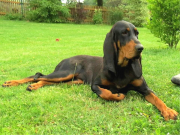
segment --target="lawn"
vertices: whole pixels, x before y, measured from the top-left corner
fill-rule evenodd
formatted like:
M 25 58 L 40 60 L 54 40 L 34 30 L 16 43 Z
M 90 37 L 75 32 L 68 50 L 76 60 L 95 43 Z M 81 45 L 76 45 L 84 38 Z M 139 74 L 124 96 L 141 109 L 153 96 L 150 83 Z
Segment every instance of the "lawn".
M 165 121 L 156 108 L 145 100 L 141 95 L 133 91 L 129 92 L 125 99 L 120 102 L 109 102 L 99 98 L 93 93 L 88 85 L 72 86 L 64 84 L 53 85 L 44 87 L 32 92 L 26 91 L 27 83 L 19 86 L 6 88 L 0 87 L 0 134 L 27 134 L 31 135 L 36 134 L 70 134 L 68 135 L 77 134 L 129 135 L 180 135 L 180 120 L 172 121 Z M 3 84 L 6 80 L 20 79 L 28 76 L 33 75 L 37 72 L 41 72 L 45 74 L 51 73 L 55 67 L 62 59 L 76 55 L 82 54 L 99 56 L 103 56 L 102 48 L 106 33 L 109 32 L 112 26 L 106 25 L 88 25 L 66 24 L 55 24 L 35 23 L 23 21 L 12 21 L 0 19 L 0 83 Z M 143 75 L 149 87 L 154 90 L 157 95 L 171 108 L 180 113 L 180 87 L 171 83 L 171 78 L 180 72 L 180 43 L 177 49 L 170 49 L 157 38 L 152 35 L 148 29 L 144 28 L 138 28 L 140 34 L 139 39 L 145 48 L 142 55 Z M 60 38 L 60 42 L 55 40 Z

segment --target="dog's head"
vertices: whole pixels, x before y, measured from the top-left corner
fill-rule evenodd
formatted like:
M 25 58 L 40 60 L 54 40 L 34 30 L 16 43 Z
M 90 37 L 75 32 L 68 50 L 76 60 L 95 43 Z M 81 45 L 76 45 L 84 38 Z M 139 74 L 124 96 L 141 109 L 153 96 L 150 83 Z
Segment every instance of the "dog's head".
M 133 63 L 132 65 L 133 67 L 133 65 L 137 67 L 137 62 L 140 63 L 141 51 L 142 53 L 143 47 L 138 39 L 138 35 L 139 33 L 136 27 L 132 24 L 128 22 L 124 21 L 120 21 L 115 24 L 107 35 L 104 43 L 104 58 L 105 64 L 109 70 L 115 73 L 116 73 L 116 66 L 125 67 L 127 66 L 129 62 Z

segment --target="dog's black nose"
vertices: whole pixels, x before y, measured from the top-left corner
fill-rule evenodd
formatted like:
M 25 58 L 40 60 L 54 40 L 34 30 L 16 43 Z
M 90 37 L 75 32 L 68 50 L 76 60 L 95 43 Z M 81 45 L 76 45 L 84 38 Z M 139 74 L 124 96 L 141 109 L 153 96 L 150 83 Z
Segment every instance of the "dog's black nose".
M 138 52 L 142 52 L 143 48 L 144 49 L 142 45 L 140 44 L 136 45 L 135 47 Z

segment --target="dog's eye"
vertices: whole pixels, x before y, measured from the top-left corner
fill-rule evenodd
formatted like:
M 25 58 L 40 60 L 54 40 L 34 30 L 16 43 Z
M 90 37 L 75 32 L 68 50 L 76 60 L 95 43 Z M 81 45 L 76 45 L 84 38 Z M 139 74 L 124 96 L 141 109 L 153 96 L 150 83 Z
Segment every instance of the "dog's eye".
M 129 33 L 128 32 L 127 30 L 123 32 L 122 31 L 122 35 L 125 36 Z
M 136 34 L 134 35 L 138 36 L 139 32 L 137 30 L 133 32 Z

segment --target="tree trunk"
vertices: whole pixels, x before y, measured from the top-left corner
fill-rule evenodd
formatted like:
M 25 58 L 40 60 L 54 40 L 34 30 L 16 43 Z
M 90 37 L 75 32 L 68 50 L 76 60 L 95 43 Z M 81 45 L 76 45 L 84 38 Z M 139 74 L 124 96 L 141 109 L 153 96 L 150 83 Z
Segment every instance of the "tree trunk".
M 103 6 L 103 0 L 97 0 L 97 6 Z

